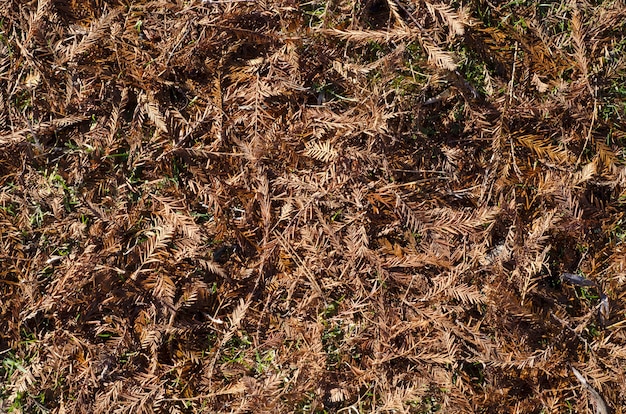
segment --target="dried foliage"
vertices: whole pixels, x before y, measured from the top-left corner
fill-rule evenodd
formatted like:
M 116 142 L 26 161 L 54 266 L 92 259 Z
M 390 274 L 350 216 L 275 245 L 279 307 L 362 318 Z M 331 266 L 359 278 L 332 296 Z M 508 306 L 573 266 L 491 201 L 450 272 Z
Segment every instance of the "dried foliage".
M 0 411 L 70 413 L 338 412 L 622 412 L 626 404 L 626 217 L 626 5 L 623 1 L 575 2 L 447 2 L 396 0 L 332 1 L 104 1 L 2 0 L 0 7 Z

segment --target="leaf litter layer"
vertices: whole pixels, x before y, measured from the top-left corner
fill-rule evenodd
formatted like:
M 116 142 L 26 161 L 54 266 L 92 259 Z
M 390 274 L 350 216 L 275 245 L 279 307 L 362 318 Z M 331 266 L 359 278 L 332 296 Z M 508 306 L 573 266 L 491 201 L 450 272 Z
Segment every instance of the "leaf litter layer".
M 3 0 L 0 5 L 0 410 L 25 413 L 206 412 L 621 412 L 626 405 L 625 210 L 626 6 L 622 1 L 470 3 L 393 0 L 335 1 L 31 1 Z

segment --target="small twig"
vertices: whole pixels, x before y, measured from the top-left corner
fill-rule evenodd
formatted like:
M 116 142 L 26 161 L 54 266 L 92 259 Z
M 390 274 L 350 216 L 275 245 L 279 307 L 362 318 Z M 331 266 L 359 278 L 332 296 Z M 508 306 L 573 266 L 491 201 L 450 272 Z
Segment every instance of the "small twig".
M 4 255 L 0 255 L 0 259 L 9 260 L 15 260 L 28 261 L 32 261 L 35 259 L 29 258 L 23 258 L 12 256 Z
M 48 413 L 50 412 L 50 410 L 44 406 L 35 399 L 36 397 L 33 396 L 29 394 L 29 397 L 31 401 L 32 402 L 38 407 L 41 412 Z
M 516 68 L 516 64 L 518 52 L 518 44 L 516 41 L 515 45 L 515 49 L 514 53 L 512 70 L 511 74 L 511 78 L 509 84 L 508 96 L 509 98 L 508 102 L 510 105 L 513 95 L 513 91 L 515 76 Z
M 202 3 L 205 4 L 221 4 L 236 3 L 255 2 L 258 0 L 203 0 Z
M 579 286 L 583 286 L 590 287 L 590 286 L 597 287 L 597 283 L 593 281 L 582 276 L 570 273 L 564 273 L 560 276 L 562 281 L 566 281 L 572 284 Z
M 302 269 L 307 276 L 312 287 L 317 293 L 321 298 L 324 298 L 322 289 L 312 273 L 310 271 L 305 265 L 299 254 L 295 251 L 278 231 L 274 231 L 274 233 L 278 239 L 282 247 L 289 253 L 293 256 L 295 262 L 299 264 Z
M 571 369 L 578 380 L 589 392 L 591 394 L 593 403 L 595 404 L 596 414 L 608 414 L 608 409 L 604 401 L 598 392 L 594 388 L 589 385 L 587 381 L 577 369 L 571 366 Z
M 582 159 L 582 157 L 585 151 L 591 137 L 597 115 L 597 101 L 594 97 L 594 106 L 590 125 L 588 129 L 584 145 L 578 157 L 575 167 L 575 169 L 578 167 Z
M 433 173 L 446 174 L 446 172 L 441 170 L 415 170 L 395 169 L 390 169 L 388 170 L 396 172 L 413 173 Z

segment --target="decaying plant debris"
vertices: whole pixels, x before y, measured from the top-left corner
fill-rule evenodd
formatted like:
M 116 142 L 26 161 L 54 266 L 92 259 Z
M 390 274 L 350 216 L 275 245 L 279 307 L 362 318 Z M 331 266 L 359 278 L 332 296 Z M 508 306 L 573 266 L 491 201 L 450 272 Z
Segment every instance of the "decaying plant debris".
M 622 1 L 577 1 L 452 2 L 392 0 L 322 1 L 1 1 L 0 7 L 0 412 L 53 413 L 355 412 L 589 412 L 601 402 L 617 414 L 626 406 L 626 269 L 626 153 L 626 4 Z

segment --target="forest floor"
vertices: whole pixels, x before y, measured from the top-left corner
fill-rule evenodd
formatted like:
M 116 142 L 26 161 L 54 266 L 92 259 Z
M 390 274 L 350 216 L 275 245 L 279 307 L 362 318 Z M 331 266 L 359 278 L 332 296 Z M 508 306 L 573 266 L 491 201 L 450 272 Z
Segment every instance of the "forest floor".
M 626 402 L 626 10 L 624 1 L 354 0 L 220 0 L 208 1 L 0 0 L 0 413 L 191 413 L 229 412 L 320 413 L 623 413 Z

